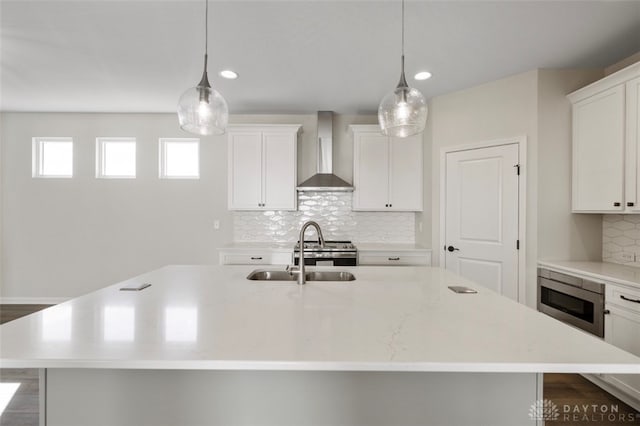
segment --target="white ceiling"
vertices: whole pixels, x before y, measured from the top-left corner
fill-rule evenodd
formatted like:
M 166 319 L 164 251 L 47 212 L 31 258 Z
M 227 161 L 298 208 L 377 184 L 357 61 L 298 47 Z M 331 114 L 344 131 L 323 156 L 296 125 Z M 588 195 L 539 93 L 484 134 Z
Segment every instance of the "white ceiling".
M 173 112 L 180 94 L 200 80 L 204 45 L 204 1 L 179 0 L 111 1 L 1 0 L 1 76 L 0 109 L 11 111 Z M 264 1 L 210 1 L 209 52 L 209 78 L 227 100 L 231 113 L 309 113 L 319 110 L 333 110 L 339 113 L 373 113 L 384 94 L 394 88 L 399 78 L 400 42 L 400 1 Z M 409 84 L 431 97 L 537 68 L 605 67 L 640 50 L 640 1 L 406 1 L 406 61 L 408 78 L 420 69 L 432 71 L 434 78 L 420 83 L 409 78 Z M 223 68 L 231 68 L 241 75 L 236 81 L 223 80 L 216 74 Z

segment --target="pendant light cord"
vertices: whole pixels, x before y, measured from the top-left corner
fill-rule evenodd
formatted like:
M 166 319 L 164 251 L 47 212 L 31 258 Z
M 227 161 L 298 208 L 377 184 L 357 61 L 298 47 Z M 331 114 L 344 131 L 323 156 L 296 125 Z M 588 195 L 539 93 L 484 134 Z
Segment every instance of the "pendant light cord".
M 405 26 L 404 28 L 405 22 L 405 4 L 404 0 L 402 0 L 402 32 L 401 43 L 402 55 L 404 58 L 404 50 L 405 32 Z
M 209 1 L 205 0 L 206 5 L 205 8 L 205 56 L 207 56 L 208 52 L 208 5 Z
M 400 80 L 397 87 L 400 88 L 408 88 L 408 84 L 407 84 L 405 76 L 404 55 L 404 50 L 405 28 L 405 4 L 404 0 L 402 0 L 401 5 L 402 14 L 401 37 L 401 75 Z M 405 101 L 405 97 L 406 95 L 405 91 L 402 91 L 402 100 Z
M 204 64 L 204 68 L 202 78 L 198 85 L 198 87 L 210 88 L 211 86 L 208 80 L 207 72 L 208 52 L 208 16 L 209 0 L 205 0 L 205 45 Z M 206 95 L 206 92 L 201 92 L 200 96 L 203 100 Z
M 209 0 L 205 0 L 205 45 L 204 66 L 204 72 L 206 73 L 207 68 L 208 52 L 208 8 Z

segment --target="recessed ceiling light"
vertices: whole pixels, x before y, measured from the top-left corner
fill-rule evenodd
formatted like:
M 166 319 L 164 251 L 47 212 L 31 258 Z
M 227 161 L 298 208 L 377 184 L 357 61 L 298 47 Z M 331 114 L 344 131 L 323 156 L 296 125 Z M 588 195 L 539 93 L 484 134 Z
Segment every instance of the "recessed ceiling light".
M 415 80 L 426 80 L 432 77 L 431 73 L 426 71 L 421 71 L 423 72 L 419 72 L 414 76 Z
M 231 70 L 223 70 L 218 74 L 222 77 L 228 79 L 236 79 L 238 78 L 238 74 L 235 72 Z

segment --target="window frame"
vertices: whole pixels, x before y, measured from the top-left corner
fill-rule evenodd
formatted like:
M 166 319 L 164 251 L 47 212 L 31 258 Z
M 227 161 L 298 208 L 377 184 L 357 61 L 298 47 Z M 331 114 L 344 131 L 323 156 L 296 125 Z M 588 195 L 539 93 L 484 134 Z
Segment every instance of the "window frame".
M 137 179 L 137 141 L 136 137 L 96 137 L 96 179 Z M 104 149 L 108 143 L 134 143 L 134 171 L 133 175 L 110 175 L 105 173 L 106 167 L 106 157 Z
M 159 164 L 158 175 L 160 179 L 179 179 L 196 180 L 200 179 L 200 138 L 189 138 L 181 137 L 175 138 L 167 137 L 159 138 Z M 181 176 L 175 175 L 167 175 L 167 148 L 166 150 L 167 143 L 196 143 L 197 161 L 197 175 L 185 175 Z
M 74 144 L 73 137 L 32 137 L 32 178 L 65 179 L 74 178 Z M 70 174 L 61 175 L 57 174 L 52 175 L 43 173 L 44 171 L 44 164 L 43 147 L 46 142 L 62 142 L 71 144 L 71 169 Z

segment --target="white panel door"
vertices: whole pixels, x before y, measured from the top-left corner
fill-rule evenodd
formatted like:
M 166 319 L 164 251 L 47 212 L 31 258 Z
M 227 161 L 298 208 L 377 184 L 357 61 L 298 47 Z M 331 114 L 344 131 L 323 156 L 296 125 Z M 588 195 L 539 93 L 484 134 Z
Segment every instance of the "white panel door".
M 230 179 L 229 186 L 229 209 L 259 209 L 262 202 L 262 134 L 259 132 L 229 134 L 229 165 L 231 169 L 229 175 Z
M 626 197 L 625 201 L 628 209 L 635 211 L 640 211 L 640 108 L 640 76 L 626 83 L 626 144 L 627 152 L 626 157 L 627 161 L 626 166 Z
M 624 211 L 623 189 L 624 169 L 625 85 L 622 84 L 573 104 L 573 182 L 572 207 L 574 211 Z
M 390 162 L 389 191 L 389 202 L 391 210 L 406 211 L 423 211 L 423 157 L 422 148 L 423 144 L 422 133 L 408 138 L 390 138 Z
M 353 204 L 354 210 L 388 210 L 389 201 L 388 197 L 389 165 L 389 138 L 383 135 L 374 133 L 368 134 L 359 134 L 355 139 L 354 156 L 354 187 Z
M 516 165 L 519 163 L 518 144 L 509 144 L 500 146 L 447 153 L 446 157 L 445 212 L 445 260 L 446 268 L 512 299 L 518 300 L 518 178 Z
M 295 135 L 288 133 L 263 133 L 263 207 L 267 209 L 294 210 L 296 206 L 296 170 L 295 166 L 296 162 L 296 142 Z

